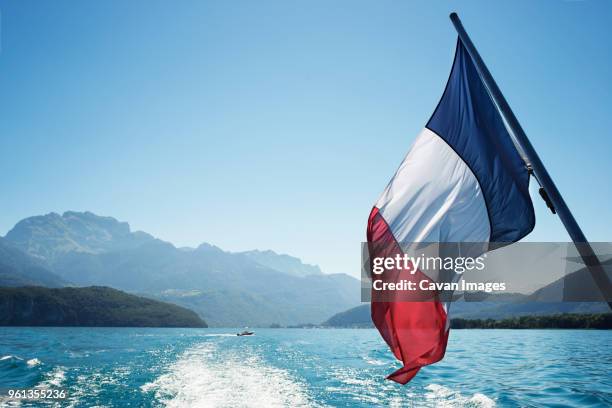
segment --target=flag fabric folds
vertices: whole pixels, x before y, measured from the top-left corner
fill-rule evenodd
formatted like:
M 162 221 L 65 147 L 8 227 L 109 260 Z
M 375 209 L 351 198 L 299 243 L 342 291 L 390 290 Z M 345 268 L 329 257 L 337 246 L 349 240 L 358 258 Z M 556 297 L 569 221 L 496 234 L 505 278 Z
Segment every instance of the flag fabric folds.
M 404 253 L 403 243 L 441 242 L 510 243 L 521 239 L 533 229 L 535 222 L 534 212 L 528 189 L 529 173 L 524 161 L 515 147 L 500 115 L 464 46 L 458 41 L 452 69 L 443 96 L 426 126 L 417 137 L 408 153 L 372 210 L 368 222 L 367 233 L 369 258 L 390 257 Z M 403 384 L 411 380 L 423 366 L 437 362 L 444 356 L 449 333 L 449 304 L 435 298 L 429 301 L 406 301 L 400 298 L 380 301 L 372 293 L 371 314 L 373 322 L 403 367 L 387 378 Z

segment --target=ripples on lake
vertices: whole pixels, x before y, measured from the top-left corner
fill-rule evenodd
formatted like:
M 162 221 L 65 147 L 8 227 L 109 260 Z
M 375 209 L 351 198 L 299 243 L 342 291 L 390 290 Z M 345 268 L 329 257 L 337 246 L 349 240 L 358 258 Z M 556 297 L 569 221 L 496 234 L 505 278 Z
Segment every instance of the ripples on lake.
M 409 384 L 403 387 L 383 379 L 399 366 L 374 330 L 258 329 L 255 336 L 237 337 L 232 329 L 30 328 L 0 328 L 0 388 L 67 388 L 69 399 L 61 403 L 47 402 L 39 406 L 85 406 L 232 407 L 389 406 L 393 407 L 612 406 L 612 332 L 576 330 L 452 330 L 446 358 L 441 362 L 425 369 Z M 0 399 L 0 406 L 10 406 L 10 401 Z

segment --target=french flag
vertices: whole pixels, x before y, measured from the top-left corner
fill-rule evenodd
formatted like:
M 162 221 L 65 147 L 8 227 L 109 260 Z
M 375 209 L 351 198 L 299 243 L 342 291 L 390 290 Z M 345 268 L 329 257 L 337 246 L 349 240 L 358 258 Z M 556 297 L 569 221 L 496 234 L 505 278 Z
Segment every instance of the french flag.
M 520 240 L 533 229 L 535 222 L 534 212 L 528 189 L 530 172 L 514 143 L 470 56 L 459 39 L 452 69 L 443 95 L 430 120 L 417 137 L 400 166 L 371 211 L 367 228 L 369 259 L 404 255 L 405 246 L 401 243 L 484 243 L 484 251 L 492 244 L 506 244 Z M 449 332 L 449 304 L 434 295 L 430 301 L 411 301 L 391 293 L 391 298 L 378 299 L 372 289 L 371 317 L 376 327 L 403 367 L 390 375 L 389 379 L 404 384 L 411 380 L 422 367 L 440 361 L 445 353 Z M 416 278 L 436 280 L 441 278 L 427 276 L 419 271 Z M 457 280 L 461 276 L 452 276 L 444 279 Z

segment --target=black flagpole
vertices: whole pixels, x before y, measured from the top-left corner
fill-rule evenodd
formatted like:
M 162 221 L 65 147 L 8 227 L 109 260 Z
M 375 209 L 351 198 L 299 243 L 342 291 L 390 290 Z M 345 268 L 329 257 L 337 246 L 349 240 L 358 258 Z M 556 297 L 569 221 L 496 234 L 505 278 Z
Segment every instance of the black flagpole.
M 568 233 L 575 244 L 579 253 L 608 305 L 612 310 L 612 285 L 604 269 L 575 219 L 524 131 L 479 54 L 464 28 L 457 14 L 451 13 L 450 18 L 458 33 L 459 37 L 472 59 L 491 96 L 507 123 L 522 153 L 526 158 L 536 178 L 542 187 L 541 194 L 553 212 L 557 213 Z

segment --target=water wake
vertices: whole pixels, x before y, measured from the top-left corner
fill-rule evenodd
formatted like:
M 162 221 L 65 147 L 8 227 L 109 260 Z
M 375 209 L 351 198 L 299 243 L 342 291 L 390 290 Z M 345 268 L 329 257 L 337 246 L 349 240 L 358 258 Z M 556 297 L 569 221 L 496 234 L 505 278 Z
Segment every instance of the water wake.
M 265 364 L 257 355 L 240 353 L 238 355 L 220 351 L 214 344 L 204 343 L 188 350 L 174 363 L 169 367 L 167 372 L 151 382 L 141 386 L 142 392 L 154 392 L 157 400 L 163 405 L 169 407 L 286 407 L 304 407 L 314 405 L 306 392 L 304 385 L 291 376 L 287 371 Z
M 457 407 L 491 408 L 496 406 L 495 401 L 483 394 L 477 393 L 470 397 L 465 396 L 458 392 L 444 386 L 436 384 L 430 384 L 424 388 L 428 391 L 425 395 L 426 399 L 434 403 L 436 407 L 448 408 Z

